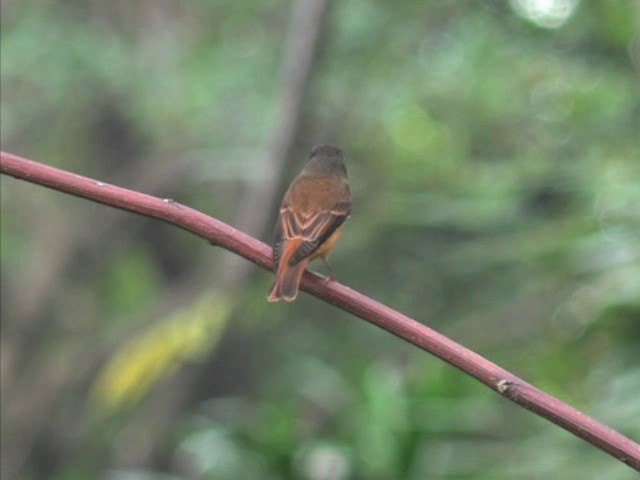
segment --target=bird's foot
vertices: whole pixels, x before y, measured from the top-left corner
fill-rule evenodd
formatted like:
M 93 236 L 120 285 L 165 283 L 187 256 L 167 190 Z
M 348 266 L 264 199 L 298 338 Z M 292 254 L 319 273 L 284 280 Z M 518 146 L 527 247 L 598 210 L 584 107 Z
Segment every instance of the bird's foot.
M 330 275 L 324 277 L 323 284 L 325 287 L 330 283 L 338 280 L 337 279 L 334 274 L 330 274 Z

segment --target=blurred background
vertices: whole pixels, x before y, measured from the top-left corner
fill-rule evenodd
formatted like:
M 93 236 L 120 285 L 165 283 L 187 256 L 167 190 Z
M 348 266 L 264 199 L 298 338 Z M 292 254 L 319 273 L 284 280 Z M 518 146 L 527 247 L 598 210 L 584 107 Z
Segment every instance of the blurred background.
M 299 171 L 314 143 L 337 143 L 345 148 L 354 196 L 353 212 L 331 262 L 340 281 L 421 321 L 637 441 L 640 437 L 640 42 L 640 4 L 635 1 L 523 0 L 501 1 L 313 1 L 3 0 L 1 37 L 2 149 L 103 181 L 184 203 L 270 242 L 277 206 L 288 181 Z M 2 176 L 1 272 L 2 478 L 71 480 L 282 479 L 632 479 L 634 472 L 606 454 L 511 403 L 441 361 L 360 320 L 302 293 L 294 304 L 268 304 L 265 299 L 272 275 L 175 227 Z

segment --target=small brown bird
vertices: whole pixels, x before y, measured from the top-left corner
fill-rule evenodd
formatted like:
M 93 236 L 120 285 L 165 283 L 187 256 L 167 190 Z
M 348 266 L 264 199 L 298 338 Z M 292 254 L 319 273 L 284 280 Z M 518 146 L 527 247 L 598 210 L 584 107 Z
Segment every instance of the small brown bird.
M 276 271 L 274 282 L 267 297 L 270 302 L 282 300 L 290 302 L 296 298 L 302 276 L 308 263 L 317 258 L 322 258 L 331 274 L 330 278 L 334 278 L 326 259 L 340 235 L 343 223 L 351 212 L 351 195 L 342 148 L 331 145 L 318 145 L 311 150 L 309 162 L 303 170 L 291 183 L 282 202 L 276 226 L 273 248 L 273 260 Z

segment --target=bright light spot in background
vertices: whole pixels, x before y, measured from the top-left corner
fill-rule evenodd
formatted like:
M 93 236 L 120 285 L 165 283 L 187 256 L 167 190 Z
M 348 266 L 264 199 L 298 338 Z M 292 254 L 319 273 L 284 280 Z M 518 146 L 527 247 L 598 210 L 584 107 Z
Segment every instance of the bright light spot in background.
M 540 27 L 549 28 L 558 28 L 564 24 L 574 12 L 577 7 L 579 0 L 510 0 L 510 4 L 517 14 L 531 21 Z
M 343 480 L 351 477 L 350 459 L 342 449 L 329 445 L 315 445 L 302 453 L 300 460 L 301 465 L 299 467 L 304 478 L 311 480 Z

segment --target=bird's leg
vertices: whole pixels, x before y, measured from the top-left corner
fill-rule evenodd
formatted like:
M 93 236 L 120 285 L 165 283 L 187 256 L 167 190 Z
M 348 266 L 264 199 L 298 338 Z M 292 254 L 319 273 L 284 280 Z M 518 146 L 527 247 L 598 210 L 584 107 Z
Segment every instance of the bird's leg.
M 323 262 L 327 269 L 329 273 L 329 275 L 325 277 L 324 284 L 325 285 L 326 285 L 332 281 L 336 281 L 336 277 L 328 262 L 325 257 L 321 257 Z

